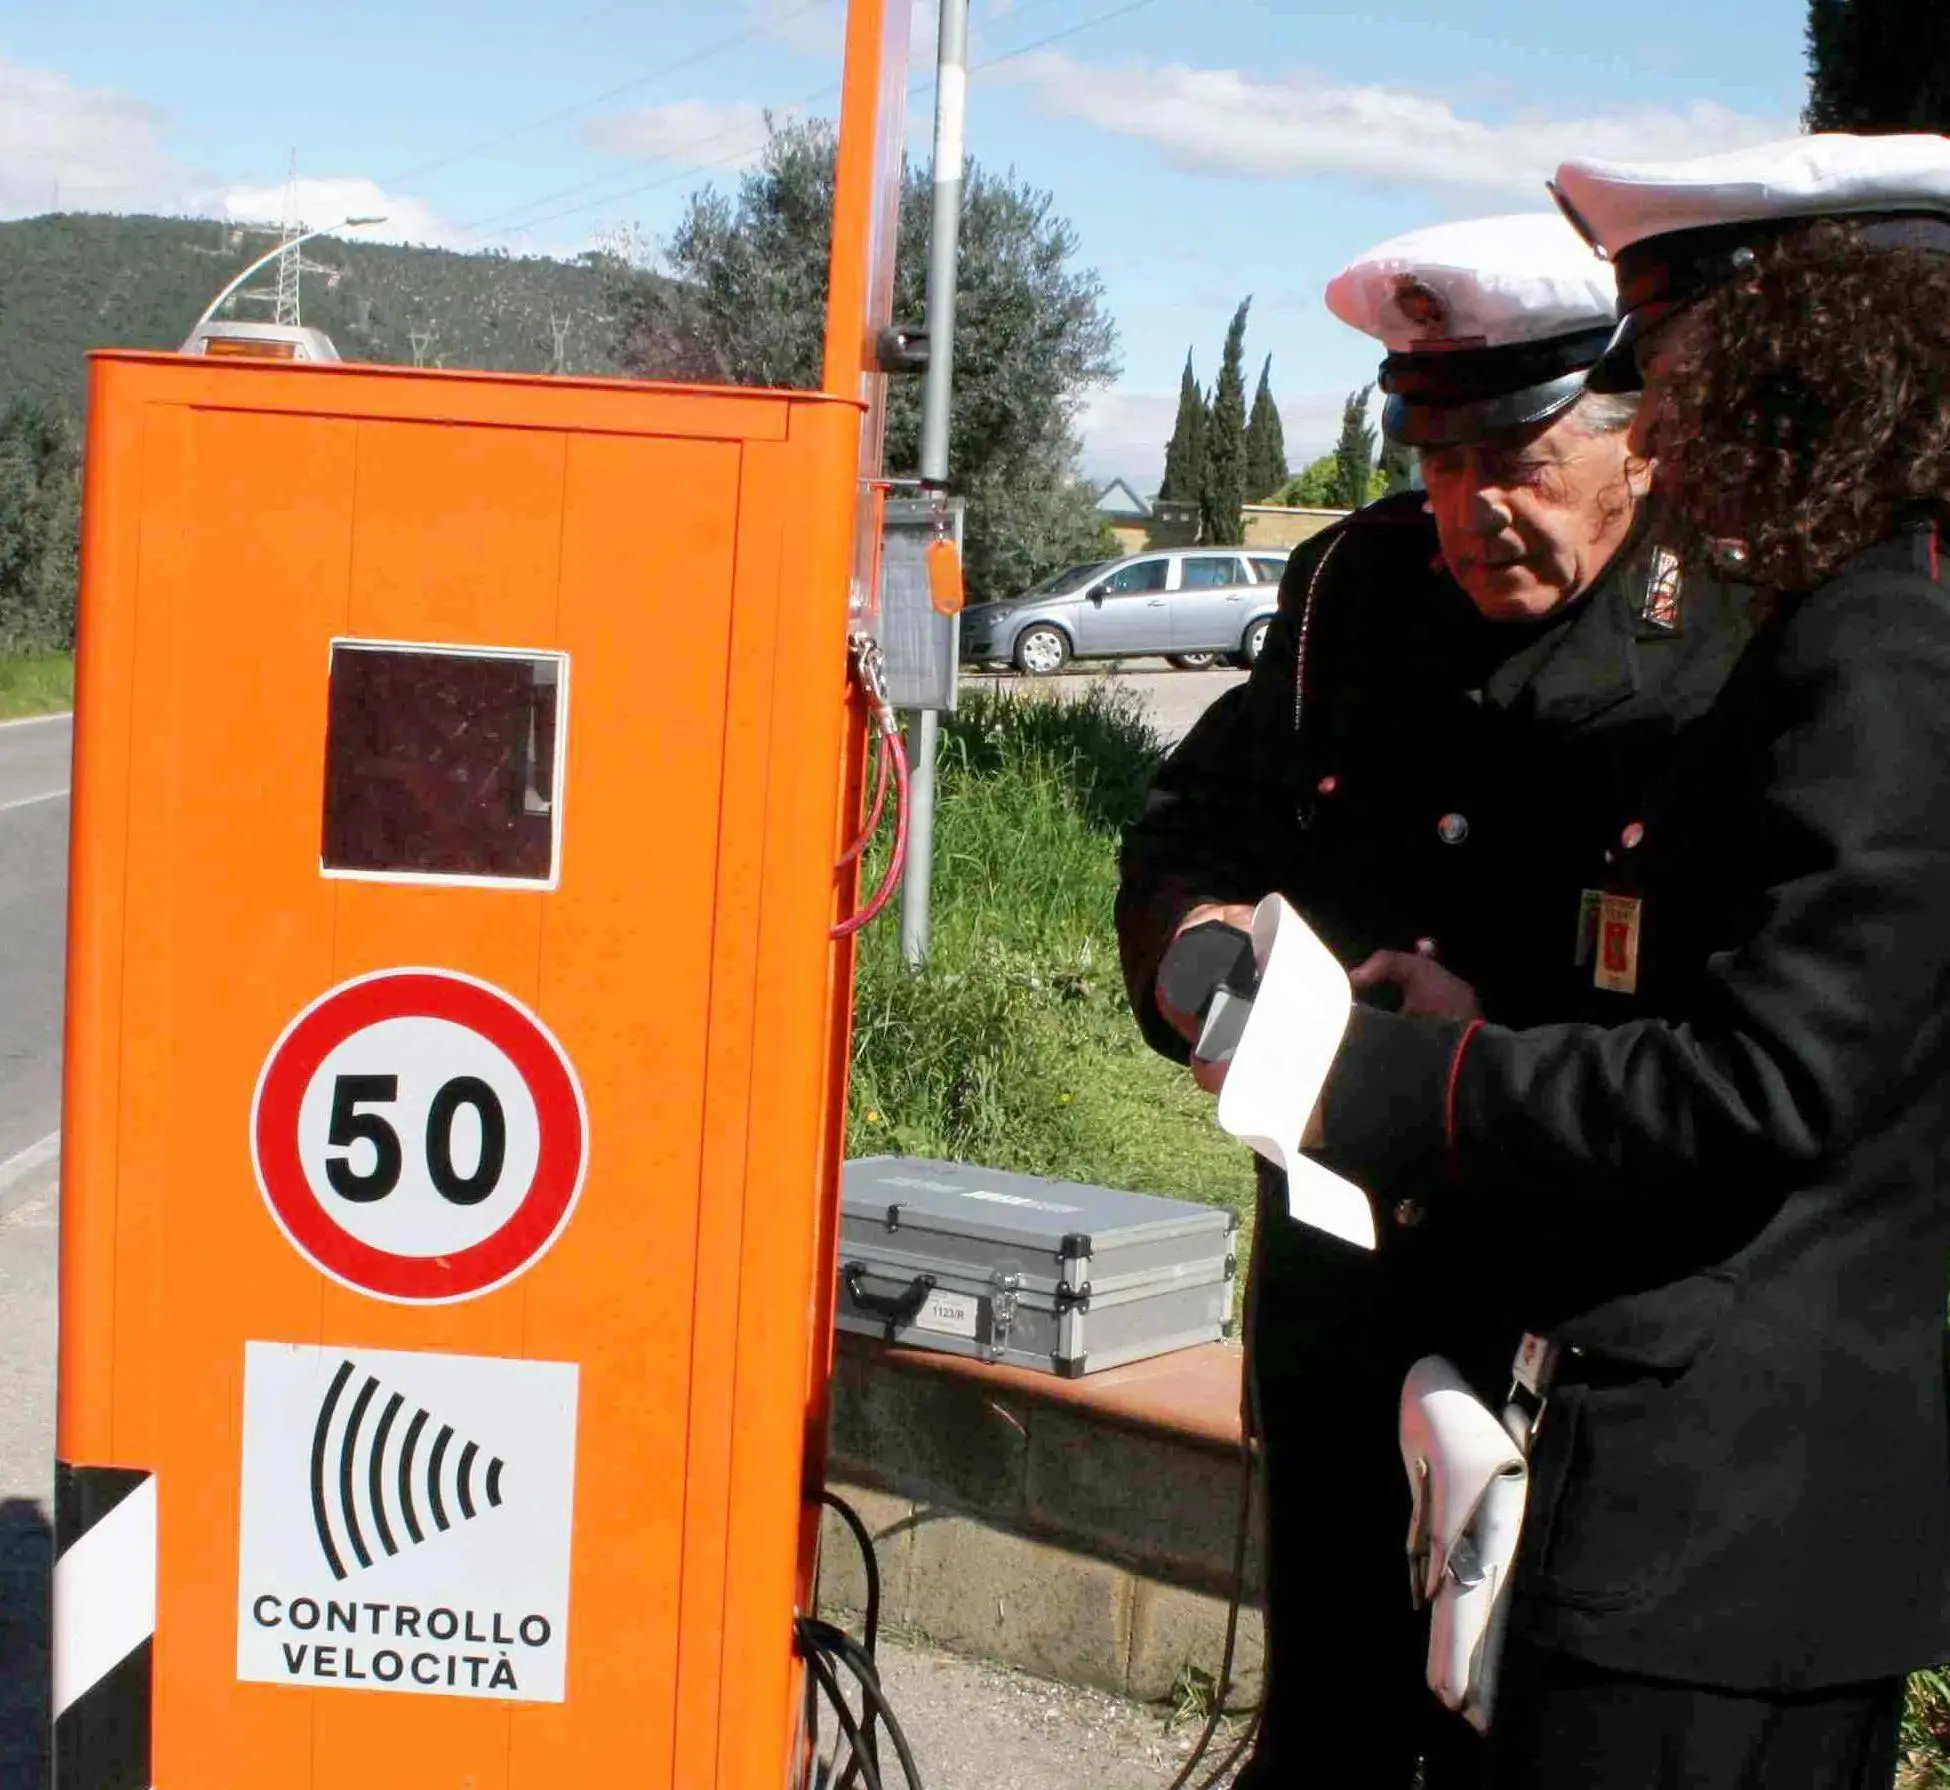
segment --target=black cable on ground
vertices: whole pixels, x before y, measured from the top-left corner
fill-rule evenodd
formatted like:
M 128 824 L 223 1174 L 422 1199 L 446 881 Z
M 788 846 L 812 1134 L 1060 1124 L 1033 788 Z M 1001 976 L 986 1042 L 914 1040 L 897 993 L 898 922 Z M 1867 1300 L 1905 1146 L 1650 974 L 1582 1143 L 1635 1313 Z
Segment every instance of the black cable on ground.
M 812 1618 L 801 1618 L 797 1624 L 802 1643 L 810 1657 L 816 1654 L 836 1658 L 848 1667 L 859 1684 L 864 1707 L 871 1710 L 891 1741 L 910 1790 L 925 1790 L 908 1740 L 880 1685 L 876 1665 L 859 1644 L 837 1626 Z
M 822 1502 L 836 1513 L 851 1532 L 860 1550 L 864 1569 L 866 1593 L 864 1644 L 869 1658 L 875 1657 L 880 1613 L 881 1591 L 876 1551 L 864 1522 L 849 1504 L 829 1489 L 823 1489 Z
M 822 1488 L 822 1502 L 835 1511 L 854 1537 L 862 1558 L 866 1591 L 864 1621 L 865 1652 L 877 1675 L 877 1639 L 880 1615 L 881 1589 L 876 1550 L 864 1522 L 850 1504 L 828 1489 Z M 879 1761 L 875 1714 L 870 1705 L 865 1705 L 862 1726 L 862 1747 L 835 1785 L 834 1790 L 851 1790 L 862 1759 L 878 1771 Z
M 817 1681 L 833 1709 L 848 1743 L 850 1753 L 849 1773 L 854 1765 L 860 1766 L 865 1790 L 885 1790 L 878 1772 L 861 1750 L 861 1732 L 831 1666 L 817 1648 L 807 1646 L 804 1650 L 809 1672 Z
M 1242 1759 L 1250 1749 L 1257 1737 L 1260 1729 L 1262 1711 L 1256 1707 L 1251 1721 L 1239 1740 L 1227 1755 L 1201 1783 L 1198 1790 L 1214 1790 L 1220 1782 Z

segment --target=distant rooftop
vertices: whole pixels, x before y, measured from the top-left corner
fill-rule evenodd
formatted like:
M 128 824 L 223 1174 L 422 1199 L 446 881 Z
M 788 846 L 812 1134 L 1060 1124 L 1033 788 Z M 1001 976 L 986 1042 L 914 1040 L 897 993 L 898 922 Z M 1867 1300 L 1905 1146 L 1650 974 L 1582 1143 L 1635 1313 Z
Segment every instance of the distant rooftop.
M 1123 478 L 1115 478 L 1097 496 L 1095 508 L 1109 518 L 1137 521 L 1152 519 L 1153 505 L 1144 498 Z

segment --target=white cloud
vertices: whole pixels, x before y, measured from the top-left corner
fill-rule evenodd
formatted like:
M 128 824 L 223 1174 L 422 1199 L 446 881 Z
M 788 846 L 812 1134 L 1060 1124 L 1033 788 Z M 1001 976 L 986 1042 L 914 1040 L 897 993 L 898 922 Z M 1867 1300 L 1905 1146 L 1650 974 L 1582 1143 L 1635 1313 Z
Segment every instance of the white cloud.
M 1540 197 L 1542 182 L 1562 159 L 1574 155 L 1650 160 L 1709 154 L 1795 133 L 1791 121 L 1747 116 L 1710 101 L 1682 109 L 1626 108 L 1570 120 L 1525 113 L 1499 120 L 1464 116 L 1445 100 L 1390 87 L 1347 85 L 1304 73 L 1261 79 L 1235 69 L 1131 63 L 1116 67 L 1087 64 L 1047 51 L 1004 66 L 997 76 L 1028 89 L 1044 111 L 1153 146 L 1168 162 L 1201 172 L 1266 179 L 1340 175 L 1380 182 L 1470 187 Z
M 110 90 L 80 88 L 60 74 L 0 59 L 0 215 L 17 215 L 54 209 L 135 211 L 173 208 L 181 197 L 185 179 L 165 144 L 165 119 L 158 110 L 133 97 Z
M 743 9 L 747 23 L 766 39 L 779 44 L 803 58 L 837 59 L 843 50 L 845 26 L 845 0 L 747 0 Z
M 384 217 L 385 223 L 350 232 L 360 240 L 387 241 L 457 248 L 473 246 L 466 234 L 440 217 L 426 202 L 409 196 L 385 193 L 375 181 L 361 177 L 300 177 L 295 184 L 295 215 L 309 227 L 328 227 L 347 217 Z M 223 191 L 216 203 L 221 216 L 234 221 L 275 225 L 283 220 L 286 197 L 284 186 L 233 186 Z
M 766 109 L 755 103 L 682 100 L 637 109 L 591 121 L 583 130 L 584 142 L 600 152 L 623 157 L 664 159 L 691 169 L 743 167 L 756 160 L 766 142 Z M 791 115 L 788 110 L 774 112 L 782 120 Z
M 1151 495 L 1162 475 L 1164 447 L 1172 431 L 1178 401 L 1176 392 L 1164 393 L 1113 388 L 1093 394 L 1086 402 L 1079 420 L 1083 467 L 1093 480 L 1104 481 L 1122 476 L 1145 496 Z
M 748 22 L 763 36 L 804 58 L 840 61 L 844 47 L 846 24 L 846 0 L 746 0 L 744 11 Z M 918 75 L 933 66 L 938 25 L 938 9 L 933 0 L 909 0 L 909 57 L 912 74 Z M 1005 8 L 991 7 L 990 12 L 998 16 Z
M 1153 494 L 1162 476 L 1165 446 L 1174 427 L 1179 393 L 1115 388 L 1094 395 L 1086 402 L 1079 424 L 1083 444 L 1081 460 L 1088 477 L 1099 482 L 1122 476 L 1147 497 Z M 1339 434 L 1346 393 L 1321 391 L 1281 399 L 1280 408 L 1288 465 L 1296 471 L 1332 448 Z

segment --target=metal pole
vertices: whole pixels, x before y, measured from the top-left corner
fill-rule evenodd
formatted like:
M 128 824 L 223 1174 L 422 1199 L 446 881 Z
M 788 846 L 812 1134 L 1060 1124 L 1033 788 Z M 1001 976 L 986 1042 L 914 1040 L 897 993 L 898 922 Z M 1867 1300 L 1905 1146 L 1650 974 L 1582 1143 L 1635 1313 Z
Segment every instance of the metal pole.
M 968 0 L 940 0 L 929 270 L 926 297 L 926 323 L 929 351 L 922 406 L 919 475 L 924 485 L 940 489 L 947 481 L 959 235 L 963 179 L 967 67 Z M 902 888 L 901 941 L 905 962 L 919 968 L 927 961 L 930 925 L 938 713 L 931 709 L 918 711 L 909 730 L 911 770 L 908 864 Z

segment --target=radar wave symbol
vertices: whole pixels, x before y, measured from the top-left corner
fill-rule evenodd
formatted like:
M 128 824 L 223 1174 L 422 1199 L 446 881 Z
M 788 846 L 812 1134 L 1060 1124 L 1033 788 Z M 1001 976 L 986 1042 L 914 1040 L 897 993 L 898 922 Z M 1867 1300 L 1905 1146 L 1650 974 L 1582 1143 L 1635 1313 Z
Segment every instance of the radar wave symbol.
M 335 1580 L 350 1576 L 340 1538 L 361 1570 L 373 1565 L 376 1557 L 361 1516 L 360 1491 L 378 1549 L 387 1557 L 399 1555 L 404 1545 L 417 1545 L 502 1503 L 503 1460 L 486 1456 L 475 1441 L 463 1441 L 455 1455 L 456 1431 L 416 1405 L 395 1448 L 393 1437 L 408 1401 L 399 1392 L 385 1393 L 378 1379 L 368 1373 L 353 1399 L 337 1439 L 335 1464 L 331 1436 L 342 1402 L 359 1369 L 348 1359 L 342 1361 L 321 1404 L 314 1431 L 310 1478 L 313 1517 L 321 1550 Z M 367 1424 L 375 1401 L 382 1405 L 375 1420 Z M 422 1446 L 431 1427 L 431 1442 Z

